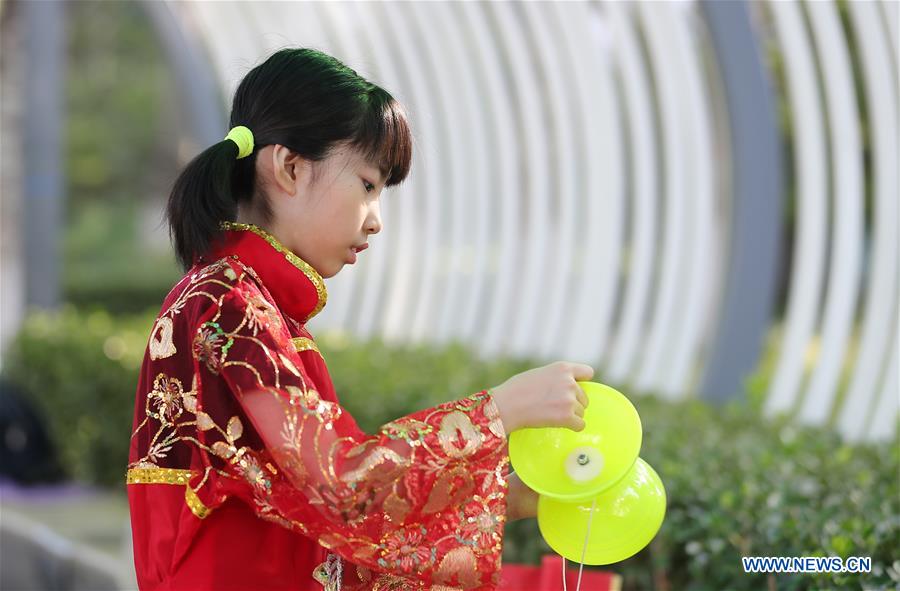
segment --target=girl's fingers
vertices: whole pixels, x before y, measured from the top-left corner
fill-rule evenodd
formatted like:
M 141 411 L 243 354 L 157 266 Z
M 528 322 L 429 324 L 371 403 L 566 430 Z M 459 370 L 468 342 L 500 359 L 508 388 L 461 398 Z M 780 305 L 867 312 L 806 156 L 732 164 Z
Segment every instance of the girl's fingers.
M 579 403 L 582 407 L 586 408 L 589 404 L 589 400 L 587 396 L 581 387 L 576 385 L 576 397 Z
M 586 422 L 580 417 L 575 417 L 571 423 L 572 427 L 570 428 L 574 431 L 579 432 L 584 430 L 586 426 Z
M 592 367 L 588 365 L 575 363 L 576 364 L 572 364 L 572 374 L 575 380 L 579 380 L 579 381 L 591 379 L 594 375 L 594 371 Z
M 580 418 L 584 418 L 585 411 L 584 406 L 577 402 L 573 411 L 576 416 Z

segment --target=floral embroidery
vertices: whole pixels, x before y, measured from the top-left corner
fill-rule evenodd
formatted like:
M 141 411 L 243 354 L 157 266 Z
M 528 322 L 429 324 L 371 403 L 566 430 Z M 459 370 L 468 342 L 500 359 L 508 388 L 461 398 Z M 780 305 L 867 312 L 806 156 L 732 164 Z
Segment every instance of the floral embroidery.
M 388 516 L 395 522 L 399 524 L 404 522 L 411 509 L 410 503 L 397 495 L 396 491 L 392 491 L 384 502 L 384 509 Z
M 449 584 L 458 578 L 460 587 L 468 588 L 476 587 L 479 583 L 476 557 L 468 547 L 463 546 L 455 548 L 446 554 L 442 559 L 435 575 L 435 580 L 440 583 Z
M 158 469 L 157 462 L 166 457 L 173 445 L 183 439 L 183 434 L 179 433 L 179 428 L 192 424 L 191 422 L 175 423 L 185 410 L 194 414 L 196 407 L 196 380 L 192 380 L 191 391 L 184 392 L 181 380 L 159 373 L 154 380 L 152 390 L 145 396 L 145 419 L 136 430 L 135 435 L 151 419 L 159 420 L 159 427 L 156 434 L 149 442 L 146 454 L 141 458 L 129 464 L 129 468 Z
M 480 446 L 482 438 L 480 432 L 476 429 L 467 415 L 459 411 L 453 411 L 443 417 L 439 434 L 440 443 L 447 455 L 456 458 L 466 457 L 472 453 Z
M 193 343 L 193 350 L 194 358 L 205 364 L 213 374 L 218 374 L 221 368 L 228 350 L 233 345 L 233 339 L 226 335 L 217 322 L 205 322 L 198 330 Z
M 300 457 L 296 451 L 299 447 L 286 446 L 271 451 L 273 459 L 283 471 L 292 484 L 298 488 L 305 487 L 308 483 L 309 474 Z
M 257 491 L 268 492 L 271 488 L 271 481 L 268 476 L 255 457 L 250 452 L 250 447 L 237 447 L 237 440 L 243 436 L 243 425 L 239 417 L 233 416 L 229 420 L 224 434 L 226 441 L 217 441 L 213 443 L 211 448 L 216 455 L 223 459 L 228 461 L 237 466 L 240 473 Z
M 429 494 L 428 499 L 423 509 L 423 513 L 435 513 L 463 502 L 474 492 L 475 486 L 471 475 L 466 466 L 461 466 L 440 472 L 437 481 Z
M 356 525 L 366 517 L 366 512 L 375 500 L 375 489 L 369 485 L 359 491 L 353 486 L 346 486 L 330 487 L 319 484 L 318 489 L 318 499 L 311 500 L 311 504 L 321 504 L 333 515 L 340 518 L 344 522 L 351 525 Z
M 382 567 L 396 569 L 405 573 L 409 573 L 421 570 L 423 566 L 434 564 L 435 556 L 435 549 L 427 544 L 426 539 L 427 529 L 423 526 L 419 525 L 411 527 L 400 529 L 385 536 L 379 546 L 381 557 L 378 562 Z
M 177 351 L 172 339 L 173 335 L 173 322 L 171 318 L 165 316 L 158 319 L 150 338 L 148 347 L 151 359 L 157 360 L 169 357 L 175 354 Z
M 271 490 L 271 482 L 263 469 L 255 458 L 251 456 L 244 456 L 237 462 L 246 480 L 257 489 L 267 491 Z M 248 448 L 240 448 L 239 453 L 244 451 Z
M 197 413 L 196 384 L 196 378 L 195 376 L 191 391 L 185 392 L 182 393 L 182 404 L 185 410 L 193 414 Z
M 206 278 L 219 273 L 222 272 L 230 279 L 234 280 L 237 277 L 228 276 L 227 271 L 231 269 L 226 259 L 223 258 L 216 261 L 199 270 L 192 278 L 192 282 L 196 283 Z
M 389 574 L 380 574 L 372 587 L 372 591 L 409 591 L 412 589 L 422 589 L 425 587 L 420 583 L 416 583 L 405 578 Z M 445 591 L 443 590 L 432 588 L 436 591 Z M 460 591 L 458 590 L 446 590 L 449 591 Z
M 484 413 L 486 418 L 490 420 L 488 428 L 495 436 L 501 439 L 506 439 L 507 437 L 506 431 L 501 420 L 499 410 L 491 396 L 484 407 Z
M 274 333 L 280 333 L 282 329 L 280 320 L 280 316 L 277 310 L 265 300 L 261 293 L 257 292 L 248 297 L 246 310 L 247 324 L 248 328 L 252 331 L 253 336 L 257 336 L 260 331 L 268 330 Z
M 402 456 L 393 450 L 385 447 L 376 447 L 367 455 L 358 468 L 347 471 L 340 479 L 351 484 L 363 481 L 370 481 L 374 485 L 387 484 L 393 481 L 409 464 L 408 458 Z
M 407 418 L 402 418 L 386 424 L 381 427 L 380 432 L 392 439 L 396 440 L 401 439 L 413 446 L 421 445 L 427 435 L 435 431 L 432 427 L 426 423 L 418 420 Z
M 301 405 L 311 410 L 316 408 L 320 400 L 319 393 L 315 390 L 310 388 L 305 390 L 295 386 L 286 386 L 285 389 L 288 393 L 290 397 L 290 403 L 295 406 Z
M 321 399 L 319 393 L 313 389 L 306 389 L 305 391 L 295 386 L 286 386 L 285 388 L 290 397 L 290 404 L 294 407 L 299 407 L 305 414 L 313 416 L 325 425 L 326 429 L 330 429 L 333 423 L 341 416 L 342 412 L 341 408 L 332 402 Z M 295 425 L 298 419 L 293 413 L 289 413 L 286 423 L 293 422 Z M 289 439 L 293 440 L 294 436 Z M 293 431 L 289 432 L 293 435 Z
M 182 414 L 182 401 L 184 393 L 181 382 L 177 379 L 168 377 L 164 374 L 159 374 L 153 383 L 153 389 L 147 396 L 147 415 L 158 420 L 164 425 L 173 425 L 175 420 Z
M 201 431 L 208 431 L 216 427 L 215 423 L 210 416 L 206 413 L 202 411 L 197 411 L 196 416 L 196 422 L 197 428 Z
M 505 507 L 503 502 L 495 497 L 489 500 L 482 500 L 479 496 L 464 505 L 460 511 L 461 527 L 458 540 L 462 543 L 474 545 L 476 550 L 491 550 L 493 546 L 501 541 L 500 532 L 505 521 Z
M 487 391 L 476 393 L 459 400 L 454 403 L 454 408 L 463 412 L 469 412 L 481 405 L 483 401 L 491 396 Z

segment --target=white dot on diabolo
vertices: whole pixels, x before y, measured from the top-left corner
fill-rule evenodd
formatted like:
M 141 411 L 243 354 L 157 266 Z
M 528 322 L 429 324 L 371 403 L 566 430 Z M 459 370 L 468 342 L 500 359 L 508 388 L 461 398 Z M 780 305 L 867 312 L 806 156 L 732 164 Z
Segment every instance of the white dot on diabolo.
M 603 467 L 603 456 L 600 451 L 593 447 L 587 446 L 575 448 L 566 458 L 565 463 L 565 472 L 574 482 L 585 482 L 591 480 L 599 475 Z

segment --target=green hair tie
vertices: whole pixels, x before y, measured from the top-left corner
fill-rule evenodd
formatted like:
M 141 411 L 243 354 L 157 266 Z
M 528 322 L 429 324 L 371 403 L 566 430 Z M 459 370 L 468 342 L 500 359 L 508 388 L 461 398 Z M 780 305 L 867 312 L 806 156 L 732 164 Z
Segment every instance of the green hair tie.
M 251 154 L 254 148 L 254 142 L 253 135 L 250 129 L 244 126 L 236 126 L 229 131 L 224 140 L 232 140 L 239 148 L 237 159 L 243 158 Z

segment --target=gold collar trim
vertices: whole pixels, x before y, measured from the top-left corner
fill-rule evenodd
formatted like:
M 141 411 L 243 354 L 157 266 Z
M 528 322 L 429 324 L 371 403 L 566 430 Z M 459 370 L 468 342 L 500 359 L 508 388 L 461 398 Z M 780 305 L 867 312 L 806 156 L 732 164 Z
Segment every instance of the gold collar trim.
M 259 236 L 280 253 L 294 266 L 306 275 L 316 289 L 318 300 L 316 306 L 308 316 L 307 320 L 318 314 L 326 304 L 327 298 L 327 290 L 323 279 L 314 268 L 283 245 L 273 236 L 256 225 L 226 221 L 221 224 L 222 229 L 236 231 L 249 231 Z

